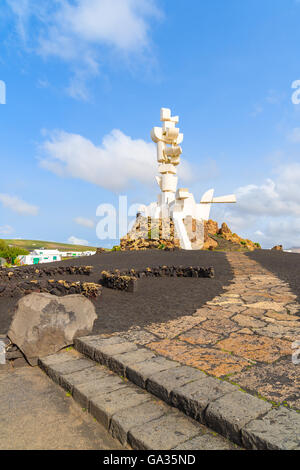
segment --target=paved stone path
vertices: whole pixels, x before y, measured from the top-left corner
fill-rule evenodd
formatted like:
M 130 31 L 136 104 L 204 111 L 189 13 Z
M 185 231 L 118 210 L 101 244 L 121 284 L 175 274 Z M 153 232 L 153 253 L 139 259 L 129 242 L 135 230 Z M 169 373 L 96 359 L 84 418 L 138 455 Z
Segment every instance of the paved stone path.
M 99 450 L 124 449 L 119 443 L 109 435 L 107 431 L 88 414 L 81 409 L 64 391 L 50 381 L 38 367 L 32 368 L 28 366 L 12 370 L 0 371 L 0 450 Z
M 292 343 L 300 338 L 300 306 L 296 301 L 296 297 L 290 290 L 289 285 L 241 253 L 226 253 L 234 273 L 234 278 L 223 294 L 208 302 L 192 315 L 182 317 L 171 321 L 151 324 L 143 329 L 134 326 L 130 331 L 113 333 L 146 347 L 163 356 L 198 369 L 208 374 L 228 381 L 257 396 L 267 399 L 273 403 L 286 405 L 300 411 L 300 366 L 292 362 Z

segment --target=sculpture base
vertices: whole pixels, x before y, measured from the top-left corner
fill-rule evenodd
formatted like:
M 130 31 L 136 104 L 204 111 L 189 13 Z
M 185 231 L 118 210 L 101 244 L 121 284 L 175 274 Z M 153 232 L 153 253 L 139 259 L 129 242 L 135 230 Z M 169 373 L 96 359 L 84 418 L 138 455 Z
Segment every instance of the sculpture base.
M 149 217 L 143 217 L 142 215 L 138 215 L 132 228 L 126 237 L 122 238 L 120 244 L 121 250 L 141 250 L 157 248 L 166 249 L 173 249 L 184 248 L 181 242 L 182 234 L 178 233 L 175 226 L 172 218 L 164 218 L 156 219 Z M 200 221 L 188 216 L 183 221 L 186 234 L 190 242 L 191 249 L 196 250 L 202 249 L 204 245 L 204 221 Z

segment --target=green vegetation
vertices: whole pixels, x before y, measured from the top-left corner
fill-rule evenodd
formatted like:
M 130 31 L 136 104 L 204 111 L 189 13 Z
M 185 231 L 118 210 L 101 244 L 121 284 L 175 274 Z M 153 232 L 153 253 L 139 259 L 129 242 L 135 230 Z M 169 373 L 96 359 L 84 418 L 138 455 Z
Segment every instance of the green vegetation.
M 111 251 L 115 252 L 116 251 L 121 251 L 121 250 L 120 246 L 116 245 L 115 247 L 114 245 Z
M 69 244 L 53 242 L 37 240 L 28 240 L 10 239 L 6 239 L 5 242 L 9 245 L 29 251 L 32 251 L 39 248 L 43 248 L 49 250 L 54 250 L 56 249 L 62 251 L 92 251 L 98 249 L 95 247 Z
M 22 248 L 13 246 L 9 246 L 7 242 L 4 240 L 0 240 L 0 257 L 5 259 L 6 260 L 8 264 L 14 264 L 14 263 L 16 259 L 19 255 L 25 255 L 29 254 L 28 251 Z

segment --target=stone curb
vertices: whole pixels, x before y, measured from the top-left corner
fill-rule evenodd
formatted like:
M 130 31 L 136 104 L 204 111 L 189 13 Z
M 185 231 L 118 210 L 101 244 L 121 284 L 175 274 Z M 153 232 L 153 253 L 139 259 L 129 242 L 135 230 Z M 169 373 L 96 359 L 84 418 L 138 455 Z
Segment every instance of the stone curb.
M 190 449 L 194 450 L 196 445 L 201 450 L 210 450 L 214 448 L 225 450 L 237 450 L 236 446 L 220 436 L 215 435 L 208 429 L 153 396 L 144 390 L 124 380 L 105 367 L 71 351 L 55 354 L 39 360 L 39 365 L 46 374 L 73 396 L 73 398 L 99 422 L 126 448 L 131 448 L 137 450 L 180 450 L 181 446 L 185 450 Z
M 268 402 L 241 391 L 238 387 L 227 382 L 209 376 L 198 370 L 170 360 L 155 354 L 147 348 L 141 347 L 120 337 L 102 338 L 98 336 L 75 339 L 75 347 L 78 351 L 101 364 L 105 365 L 118 374 L 172 406 L 235 443 L 248 449 L 265 449 L 288 450 L 297 449 L 300 445 L 300 414 L 293 410 L 282 407 L 275 408 Z

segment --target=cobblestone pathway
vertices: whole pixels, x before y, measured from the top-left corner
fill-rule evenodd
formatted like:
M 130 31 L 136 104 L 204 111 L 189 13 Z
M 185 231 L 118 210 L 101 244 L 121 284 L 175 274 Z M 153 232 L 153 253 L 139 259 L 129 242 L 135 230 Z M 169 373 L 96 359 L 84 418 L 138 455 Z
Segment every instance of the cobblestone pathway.
M 226 253 L 234 273 L 234 278 L 231 284 L 225 288 L 225 292 L 200 308 L 194 314 L 166 322 L 149 324 L 145 329 L 133 328 L 129 331 L 115 333 L 171 359 L 204 371 L 208 374 L 231 382 L 238 385 L 244 390 L 267 399 L 277 404 L 281 403 L 300 410 L 300 366 L 292 362 L 292 343 L 300 338 L 300 307 L 290 289 L 289 285 L 241 253 Z

